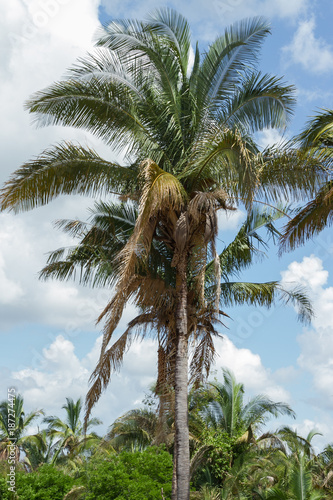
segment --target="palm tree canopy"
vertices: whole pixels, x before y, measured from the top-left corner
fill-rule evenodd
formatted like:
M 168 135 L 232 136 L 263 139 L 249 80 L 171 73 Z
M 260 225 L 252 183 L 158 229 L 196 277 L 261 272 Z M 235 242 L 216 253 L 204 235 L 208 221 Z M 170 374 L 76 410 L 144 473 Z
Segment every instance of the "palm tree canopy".
M 333 221 L 333 188 L 332 171 L 333 149 L 333 110 L 323 110 L 309 121 L 303 131 L 296 139 L 298 146 L 310 157 L 312 157 L 322 164 L 327 173 L 327 177 L 326 182 L 321 183 L 313 199 L 308 202 L 305 206 L 301 207 L 297 215 L 285 226 L 283 235 L 281 239 L 281 251 L 294 249 L 322 231 L 326 227 L 331 225 Z
M 287 181 L 294 184 L 293 178 L 298 171 L 298 187 L 306 192 L 313 189 L 314 177 L 305 176 L 295 163 L 292 174 L 289 167 L 276 169 L 271 154 L 267 161 L 256 162 L 258 150 L 250 137 L 253 132 L 269 127 L 284 129 L 290 118 L 294 107 L 294 89 L 273 76 L 260 74 L 256 68 L 261 45 L 271 28 L 262 17 L 245 20 L 230 26 L 212 44 L 202 56 L 196 44 L 194 61 L 191 65 L 191 40 L 189 24 L 181 15 L 170 9 L 158 9 L 146 21 L 122 20 L 113 21 L 100 31 L 96 50 L 69 70 L 67 78 L 34 95 L 26 104 L 27 109 L 34 114 L 37 125 L 60 124 L 88 130 L 105 141 L 115 151 L 126 152 L 126 166 L 103 160 L 95 151 L 66 142 L 47 150 L 35 160 L 27 163 L 15 172 L 2 191 L 1 203 L 3 209 L 24 210 L 46 203 L 60 194 L 80 193 L 87 194 L 136 191 L 140 162 L 149 158 L 163 170 L 162 184 L 170 183 L 174 175 L 188 194 L 217 185 L 223 187 L 229 194 L 249 200 L 255 192 L 260 196 L 261 185 L 266 194 Z M 275 170 L 269 179 L 269 169 Z
M 13 408 L 9 402 L 10 401 L 5 400 L 0 403 L 0 439 L 13 438 L 17 440 L 21 438 L 28 427 L 35 419 L 44 414 L 44 410 L 36 410 L 26 414 L 23 407 L 24 403 L 23 397 L 18 393 L 13 400 Z M 12 422 L 14 419 L 14 428 L 9 427 L 9 422 Z M 15 434 L 11 434 L 13 430 Z
M 264 395 L 258 395 L 249 400 L 247 403 L 244 403 L 244 387 L 242 383 L 237 383 L 234 375 L 230 370 L 224 369 L 223 374 L 224 381 L 221 383 L 216 382 L 209 384 L 213 389 L 210 397 L 210 401 L 206 415 L 207 420 L 212 427 L 222 429 L 231 437 L 241 436 L 250 431 L 252 436 L 256 428 L 257 429 L 273 416 L 286 415 L 296 417 L 293 411 L 287 404 L 279 402 L 275 403 L 271 399 Z
M 64 455 L 66 450 L 71 455 L 81 451 L 89 442 L 99 440 L 99 438 L 95 432 L 91 432 L 87 436 L 84 432 L 82 423 L 80 419 L 80 415 L 82 410 L 82 402 L 80 398 L 75 402 L 72 398 L 66 398 L 67 403 L 62 407 L 66 413 L 66 419 L 64 420 L 56 416 L 48 416 L 44 418 L 43 422 L 49 424 L 46 433 L 51 440 L 56 440 L 53 446 L 53 452 L 52 463 L 55 463 L 58 459 L 59 455 Z M 101 424 L 101 420 L 94 418 L 88 421 L 86 426 L 87 430 L 93 426 Z

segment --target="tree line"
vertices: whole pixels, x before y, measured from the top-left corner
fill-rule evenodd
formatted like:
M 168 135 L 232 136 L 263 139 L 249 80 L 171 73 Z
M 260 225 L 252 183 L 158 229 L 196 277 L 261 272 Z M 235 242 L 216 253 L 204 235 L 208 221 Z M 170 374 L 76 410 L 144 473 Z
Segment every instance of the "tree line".
M 130 410 L 112 423 L 103 438 L 91 429 L 102 422 L 95 418 L 88 422 L 89 431 L 84 434 L 82 422 L 82 401 L 67 398 L 64 406 L 65 420 L 55 416 L 44 416 L 42 422 L 48 426 L 34 434 L 29 433 L 32 423 L 45 414 L 41 409 L 25 415 L 22 396 L 18 396 L 15 403 L 16 421 L 15 430 L 17 457 L 17 499 L 106 499 L 171 499 L 175 425 L 174 412 L 171 405 L 164 413 L 163 423 L 160 417 L 160 399 L 155 388 L 145 398 L 143 407 Z M 190 391 L 188 401 L 190 448 L 190 499 L 284 499 L 306 500 L 330 498 L 333 493 L 333 446 L 328 444 L 318 455 L 314 450 L 312 440 L 318 434 L 314 429 L 304 438 L 291 426 L 283 426 L 274 431 L 267 431 L 267 422 L 273 417 L 295 417 L 293 410 L 285 403 L 275 402 L 261 393 L 245 401 L 243 384 L 237 382 L 232 372 L 224 368 L 222 381 L 215 380 Z M 11 498 L 6 483 L 6 461 L 10 436 L 8 426 L 8 401 L 0 403 L 0 465 L 2 473 L 0 480 L 1 499 Z M 44 489 L 48 483 L 53 490 Z

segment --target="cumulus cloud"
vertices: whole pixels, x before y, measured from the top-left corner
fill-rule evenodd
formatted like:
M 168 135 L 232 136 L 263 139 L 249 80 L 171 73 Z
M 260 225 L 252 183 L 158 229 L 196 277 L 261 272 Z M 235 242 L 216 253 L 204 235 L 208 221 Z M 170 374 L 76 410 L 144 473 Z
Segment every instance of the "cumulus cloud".
M 218 211 L 218 220 L 219 228 L 223 236 L 223 231 L 230 230 L 235 230 L 240 227 L 240 225 L 245 219 L 245 213 L 238 209 L 234 211 L 226 211 L 222 210 Z
M 217 377 L 219 379 L 220 369 L 225 367 L 233 371 L 237 380 L 245 384 L 245 389 L 253 395 L 258 394 L 264 394 L 269 396 L 273 401 L 290 402 L 290 394 L 282 385 L 278 383 L 274 374 L 264 366 L 259 355 L 254 353 L 250 349 L 236 347 L 232 341 L 224 334 L 223 339 L 216 339 L 215 344 L 216 350 L 218 355 L 213 369 L 217 370 Z
M 74 343 L 63 335 L 58 335 L 49 346 L 45 347 L 40 354 L 38 366 L 31 368 L 24 368 L 20 370 L 4 374 L 3 382 L 8 382 L 8 386 L 15 386 L 18 393 L 23 395 L 26 409 L 44 408 L 47 414 L 59 414 L 66 397 L 70 397 L 75 400 L 80 397 L 84 399 L 89 387 L 88 379 L 97 362 L 101 345 L 101 336 L 97 339 L 90 351 L 81 359 L 76 355 Z M 142 400 L 150 385 L 155 381 L 157 356 L 156 342 L 149 338 L 141 342 L 137 341 L 133 343 L 129 351 L 125 356 L 121 371 L 113 375 L 109 386 L 94 409 L 94 416 L 101 418 L 104 422 L 103 431 L 115 419 L 126 411 L 141 404 Z
M 309 400 L 314 406 L 324 408 L 333 409 L 333 393 L 332 389 L 333 385 L 333 287 L 326 286 L 329 276 L 328 271 L 324 269 L 322 260 L 312 254 L 310 257 L 304 257 L 302 262 L 292 262 L 286 271 L 282 273 L 284 282 L 297 281 L 306 286 L 313 304 L 315 312 L 315 316 L 312 323 L 313 328 L 307 329 L 297 338 L 301 349 L 300 355 L 298 359 L 298 365 L 303 370 L 310 373 L 312 377 L 313 389 L 313 393 L 309 393 Z
M 269 147 L 275 145 L 281 145 L 286 138 L 286 137 L 281 134 L 278 130 L 274 129 L 264 129 L 264 130 L 258 133 L 257 136 L 257 140 L 260 147 L 264 149 L 264 148 Z
M 17 391 L 23 395 L 25 402 L 26 409 L 44 408 L 47 414 L 58 414 L 67 397 L 71 397 L 75 400 L 80 397 L 84 398 L 89 386 L 88 379 L 95 366 L 99 356 L 102 337 L 98 338 L 87 354 L 80 358 L 76 353 L 74 344 L 67 335 L 59 335 L 39 353 L 38 362 L 32 367 L 25 367 L 16 371 L 7 370 L 2 372 L 3 383 L 9 386 L 15 386 Z M 120 371 L 112 376 L 109 386 L 94 409 L 93 414 L 104 421 L 103 432 L 113 420 L 126 411 L 134 407 L 142 405 L 142 401 L 150 386 L 156 380 L 157 366 L 157 342 L 147 337 L 142 341 L 135 341 L 125 355 L 123 365 Z M 218 379 L 221 380 L 221 367 L 231 368 L 239 382 L 244 382 L 247 395 L 266 394 L 276 401 L 289 402 L 290 394 L 278 383 L 273 373 L 263 365 L 259 355 L 253 353 L 248 349 L 238 349 L 227 336 L 215 342 L 218 356 L 212 369 Z
M 300 22 L 297 30 L 291 43 L 283 48 L 284 55 L 288 58 L 288 64 L 296 63 L 301 65 L 305 69 L 314 73 L 323 73 L 331 71 L 333 64 L 333 48 L 322 38 L 315 36 L 315 21 L 313 17 L 312 19 Z
M 98 26 L 98 0 L 33 0 L 29 2 L 22 0 L 14 0 L 10 3 L 0 0 L 1 15 L 0 22 L 1 58 L 0 105 L 1 109 L 0 142 L 2 157 L 0 176 L 0 184 L 8 180 L 10 174 L 23 163 L 36 156 L 45 148 L 64 139 L 72 139 L 96 148 L 103 155 L 111 155 L 105 146 L 88 134 L 72 129 L 57 127 L 38 129 L 32 126 L 29 114 L 24 110 L 23 105 L 30 95 L 62 77 L 67 68 L 92 48 L 94 35 Z M 96 318 L 110 297 L 110 293 L 101 297 L 102 292 L 91 292 L 66 283 L 38 282 L 38 273 L 45 264 L 47 252 L 72 244 L 72 240 L 52 228 L 52 220 L 60 218 L 87 218 L 86 208 L 94 203 L 77 196 L 68 198 L 63 197 L 47 206 L 31 212 L 14 216 L 9 213 L 0 213 L 0 304 L 1 328 L 8 328 L 18 322 L 39 322 L 69 329 L 78 328 L 93 329 Z

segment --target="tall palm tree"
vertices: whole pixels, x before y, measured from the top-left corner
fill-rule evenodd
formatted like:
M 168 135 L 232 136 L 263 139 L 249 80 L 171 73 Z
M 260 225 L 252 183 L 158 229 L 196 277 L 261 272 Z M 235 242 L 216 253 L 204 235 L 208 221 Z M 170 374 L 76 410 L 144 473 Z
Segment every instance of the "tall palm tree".
M 322 183 L 315 197 L 299 210 L 298 214 L 285 226 L 284 234 L 281 239 L 281 251 L 288 249 L 292 250 L 319 233 L 326 227 L 332 225 L 333 219 L 333 179 L 332 175 L 333 161 L 333 110 L 323 110 L 311 120 L 307 123 L 306 127 L 296 140 L 300 148 L 307 154 L 314 157 L 318 162 L 322 163 L 328 174 L 328 180 Z
M 44 411 L 42 409 L 33 411 L 26 415 L 23 407 L 24 403 L 23 397 L 19 394 L 17 394 L 12 403 L 7 400 L 2 401 L 0 404 L 0 460 L 6 460 L 8 456 L 8 446 L 14 444 L 16 452 L 15 451 L 16 460 L 19 461 L 22 450 L 28 454 L 29 450 L 29 445 L 34 445 L 39 449 L 42 445 L 42 441 L 39 434 L 29 435 L 25 435 L 27 430 L 39 416 L 44 415 Z
M 60 124 L 89 130 L 117 151 L 122 150 L 126 155 L 127 166 L 105 161 L 93 150 L 69 143 L 62 144 L 48 150 L 35 160 L 24 165 L 15 172 L 2 191 L 1 204 L 3 209 L 25 210 L 48 202 L 60 194 L 116 193 L 139 201 L 139 212 L 132 235 L 123 249 L 113 260 L 117 273 L 114 297 L 100 317 L 106 317 L 104 336 L 98 369 L 94 372 L 87 402 L 87 417 L 110 377 L 110 368 L 117 365 L 119 351 L 106 350 L 128 299 L 139 296 L 144 303 L 146 293 L 142 281 L 139 287 L 136 277 L 138 269 L 146 266 L 153 240 L 157 240 L 171 251 L 175 285 L 173 322 L 176 338 L 175 367 L 175 393 L 178 500 L 189 499 L 189 458 L 187 410 L 188 316 L 188 294 L 193 292 L 198 301 L 197 310 L 205 310 L 203 274 L 209 250 L 216 264 L 213 281 L 218 295 L 220 270 L 215 245 L 217 226 L 216 210 L 230 208 L 230 199 L 242 199 L 248 208 L 254 196 L 278 201 L 281 195 L 312 193 L 317 181 L 316 173 L 294 161 L 290 170 L 290 156 L 278 158 L 274 154 L 260 155 L 251 137 L 253 133 L 266 127 L 284 128 L 291 114 L 294 102 L 292 87 L 284 85 L 279 78 L 260 74 L 256 67 L 258 51 L 269 30 L 268 24 L 260 18 L 250 19 L 233 25 L 214 41 L 202 57 L 196 44 L 193 66 L 191 63 L 191 42 L 189 25 L 183 17 L 170 9 L 160 9 L 150 16 L 147 21 L 121 20 L 112 22 L 101 31 L 96 52 L 72 68 L 68 78 L 35 95 L 26 105 L 41 125 Z M 157 293 L 155 303 L 150 305 L 156 309 L 164 307 Z M 218 308 L 212 306 L 210 316 L 219 314 Z
M 44 422 L 48 424 L 48 428 L 45 434 L 55 441 L 53 447 L 54 451 L 51 462 L 54 465 L 61 457 L 65 459 L 76 457 L 83 451 L 87 449 L 92 445 L 100 441 L 100 439 L 96 433 L 84 434 L 83 427 L 80 416 L 82 409 L 82 403 L 80 398 L 75 402 L 70 398 L 66 398 L 67 403 L 62 407 L 66 412 L 66 420 L 64 421 L 58 417 L 54 416 L 49 416 L 44 418 Z M 87 429 L 102 423 L 99 419 L 94 418 L 87 421 Z

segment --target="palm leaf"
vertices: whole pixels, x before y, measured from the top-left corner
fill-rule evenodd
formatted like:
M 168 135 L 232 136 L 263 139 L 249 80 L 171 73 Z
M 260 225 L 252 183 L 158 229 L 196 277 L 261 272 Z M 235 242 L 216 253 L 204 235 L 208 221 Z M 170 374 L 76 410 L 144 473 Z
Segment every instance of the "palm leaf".
M 286 250 L 292 250 L 301 245 L 314 236 L 320 233 L 326 226 L 330 226 L 333 222 L 333 181 L 329 181 L 321 188 L 315 198 L 306 204 L 305 207 L 301 208 L 296 216 L 284 227 L 280 245 L 280 253 Z
M 21 210 L 28 210 L 38 206 L 47 204 L 49 201 L 62 194 L 86 194 L 93 195 L 99 192 L 109 193 L 120 190 L 126 183 L 135 181 L 136 175 L 132 170 L 101 159 L 93 150 L 84 148 L 68 143 L 64 143 L 52 149 L 47 150 L 35 160 L 24 165 L 14 173 L 1 190 L 1 208 L 13 210 L 17 212 Z

